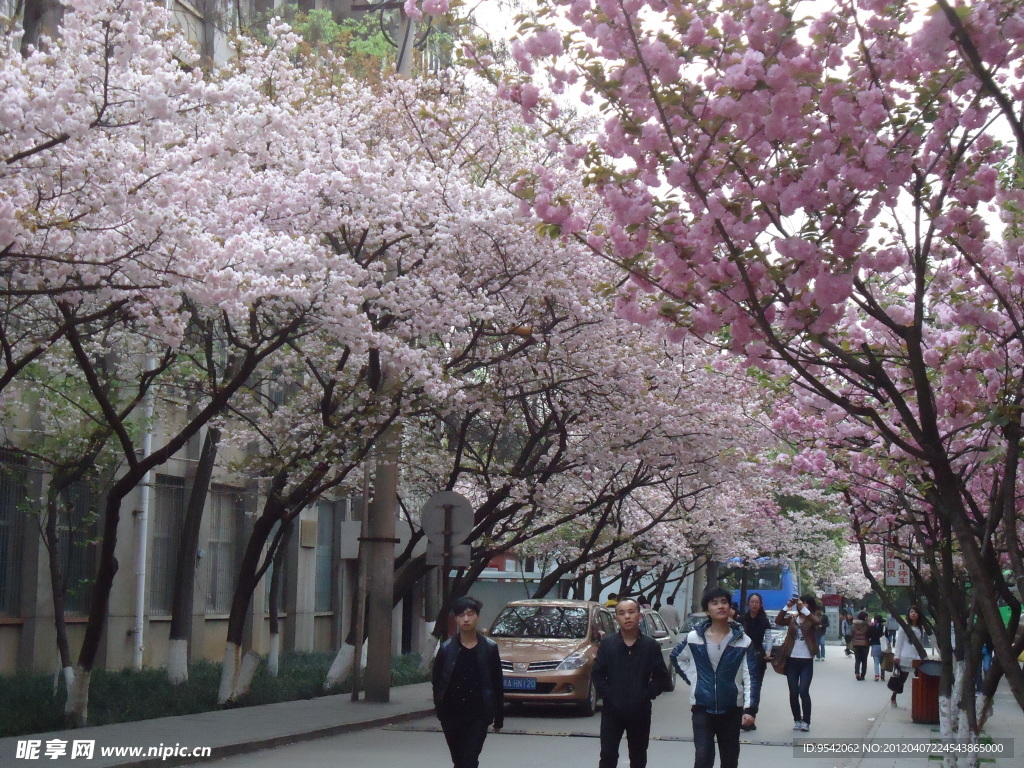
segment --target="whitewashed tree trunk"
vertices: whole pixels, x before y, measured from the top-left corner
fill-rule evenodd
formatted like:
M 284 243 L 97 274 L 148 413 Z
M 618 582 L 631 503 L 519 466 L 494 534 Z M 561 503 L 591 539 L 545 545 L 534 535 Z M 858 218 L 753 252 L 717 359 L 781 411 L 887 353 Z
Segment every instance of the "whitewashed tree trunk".
M 58 693 L 60 680 L 62 676 L 65 684 L 65 688 L 69 695 L 74 682 L 74 669 L 70 665 L 57 670 L 54 675 L 53 682 L 53 693 L 55 697 Z
M 223 705 L 232 698 L 232 693 L 235 689 L 236 678 L 241 659 L 241 646 L 230 642 L 226 644 L 220 685 L 218 695 L 218 704 Z
M 436 622 L 431 621 L 425 622 L 423 630 L 424 636 L 422 646 L 423 650 L 420 665 L 422 670 L 429 670 L 440 645 L 440 639 L 434 637 L 432 633 Z
M 280 652 L 280 633 L 272 633 L 269 637 L 269 650 L 267 660 L 268 673 L 272 677 L 276 678 L 279 672 Z
M 252 680 L 262 661 L 261 655 L 253 651 L 249 651 L 243 657 L 232 698 L 237 698 L 248 693 L 251 688 Z
M 252 651 L 246 652 L 243 657 L 240 645 L 228 642 L 226 646 L 220 686 L 218 696 L 218 704 L 223 705 L 238 698 L 249 691 L 253 677 L 262 659 L 260 655 Z
M 74 679 L 68 693 L 68 697 L 64 713 L 69 716 L 76 727 L 85 727 L 88 722 L 88 702 L 91 673 L 78 667 L 73 673 Z
M 176 686 L 188 681 L 188 641 L 185 639 L 172 639 L 169 644 L 168 659 L 168 678 L 172 685 Z
M 324 684 L 325 690 L 341 684 L 351 672 L 355 656 L 355 647 L 346 643 L 342 643 L 328 671 Z M 367 644 L 364 643 L 361 656 L 363 669 L 365 664 Z

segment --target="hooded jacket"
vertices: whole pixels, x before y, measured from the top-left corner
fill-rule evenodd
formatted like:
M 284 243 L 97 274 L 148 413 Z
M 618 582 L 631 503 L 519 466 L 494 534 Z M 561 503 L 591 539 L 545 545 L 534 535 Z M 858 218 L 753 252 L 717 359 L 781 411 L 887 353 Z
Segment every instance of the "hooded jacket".
M 751 642 L 739 622 L 729 621 L 731 635 L 717 667 L 712 666 L 708 653 L 705 635 L 712 622 L 706 621 L 690 632 L 673 650 L 670 657 L 672 664 L 691 688 L 690 703 L 703 709 L 710 714 L 721 714 L 732 708 L 738 707 L 749 708 L 754 694 L 753 686 L 760 687 L 760 681 L 753 673 L 754 657 L 747 652 Z

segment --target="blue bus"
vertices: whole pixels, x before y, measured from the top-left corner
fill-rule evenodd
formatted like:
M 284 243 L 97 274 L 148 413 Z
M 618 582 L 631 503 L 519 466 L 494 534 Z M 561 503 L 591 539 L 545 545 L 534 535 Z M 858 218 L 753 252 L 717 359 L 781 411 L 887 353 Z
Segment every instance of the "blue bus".
M 736 558 L 720 563 L 719 570 L 719 583 L 732 592 L 734 601 L 740 606 L 740 614 L 746 610 L 746 602 L 749 594 L 756 592 L 762 595 L 764 610 L 770 617 L 785 607 L 790 598 L 799 595 L 799 586 L 789 559 L 763 557 L 752 560 Z

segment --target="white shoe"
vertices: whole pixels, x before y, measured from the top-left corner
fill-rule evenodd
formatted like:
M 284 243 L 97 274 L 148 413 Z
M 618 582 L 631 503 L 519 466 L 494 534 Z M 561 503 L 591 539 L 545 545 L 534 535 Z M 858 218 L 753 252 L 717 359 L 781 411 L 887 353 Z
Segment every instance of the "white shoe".
M 802 722 L 798 724 L 800 726 L 799 730 L 804 732 L 808 732 L 809 730 L 809 723 L 803 722 Z
M 795 721 L 793 728 L 794 731 L 801 731 L 806 730 L 806 724 L 801 721 Z

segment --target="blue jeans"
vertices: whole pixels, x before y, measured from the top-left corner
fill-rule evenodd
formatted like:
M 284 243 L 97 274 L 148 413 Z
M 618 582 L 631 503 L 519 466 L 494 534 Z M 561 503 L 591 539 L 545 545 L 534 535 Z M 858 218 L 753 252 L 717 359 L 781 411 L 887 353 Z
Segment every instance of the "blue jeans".
M 818 648 L 817 657 L 823 661 L 825 657 L 825 633 L 821 632 L 817 637 L 818 644 Z
M 732 708 L 721 714 L 709 714 L 703 708 L 692 707 L 692 719 L 695 754 L 694 768 L 714 768 L 716 753 L 715 744 L 716 740 L 721 755 L 721 768 L 737 768 L 740 750 L 740 729 L 743 712 L 739 707 Z
M 809 658 L 791 658 L 787 660 L 786 675 L 789 687 L 791 709 L 794 720 L 810 724 L 811 720 L 811 702 L 809 690 L 813 675 L 813 659 Z

